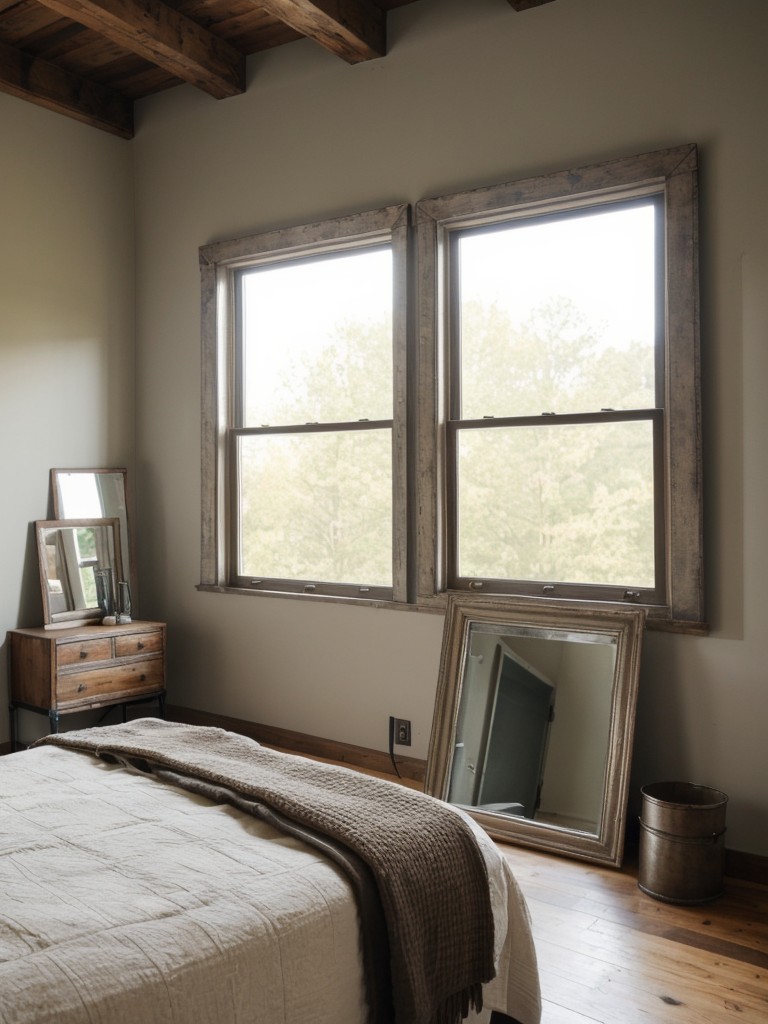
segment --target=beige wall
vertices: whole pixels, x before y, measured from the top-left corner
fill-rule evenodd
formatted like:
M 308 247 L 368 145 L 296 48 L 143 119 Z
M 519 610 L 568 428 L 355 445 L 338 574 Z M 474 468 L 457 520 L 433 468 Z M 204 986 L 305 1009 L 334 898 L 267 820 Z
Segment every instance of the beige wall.
M 306 41 L 250 60 L 248 94 L 219 104 L 184 87 L 142 103 L 135 143 L 138 231 L 138 438 L 143 578 L 153 613 L 170 621 L 172 701 L 384 750 L 389 713 L 413 719 L 414 756 L 426 755 L 443 627 L 440 616 L 278 599 L 198 594 L 199 466 L 199 294 L 197 246 L 220 239 L 688 142 L 700 145 L 702 206 L 702 295 L 706 465 L 707 569 L 711 637 L 650 634 L 645 648 L 635 760 L 634 803 L 641 783 L 673 777 L 718 787 L 730 794 L 728 846 L 768 856 L 768 768 L 765 751 L 768 687 L 763 651 L 768 628 L 764 582 L 768 575 L 764 523 L 766 506 L 766 296 L 768 292 L 768 144 L 764 127 L 768 69 L 764 56 L 768 7 L 762 0 L 565 0 L 519 15 L 501 0 L 425 0 L 391 14 L 388 58 L 350 68 Z
M 0 686 L 6 694 L 5 630 L 42 623 L 42 609 L 32 523 L 50 516 L 49 472 L 52 467 L 132 465 L 134 433 L 134 274 L 132 157 L 129 144 L 11 97 L 0 95 L 0 420 L 0 644 Z M 25 714 L 26 737 L 48 726 L 43 717 Z M 6 699 L 0 705 L 0 743 L 8 740 Z
M 413 719 L 415 756 L 427 754 L 443 622 L 439 615 L 267 598 L 199 594 L 199 245 L 214 240 L 689 142 L 700 144 L 702 207 L 702 294 L 709 638 L 649 634 L 644 653 L 634 771 L 634 800 L 640 783 L 675 777 L 718 787 L 730 794 L 728 846 L 768 856 L 768 771 L 764 740 L 768 692 L 763 646 L 768 629 L 768 545 L 765 541 L 768 323 L 768 141 L 763 127 L 768 71 L 763 52 L 768 16 L 765 0 L 563 0 L 517 15 L 504 0 L 421 0 L 391 14 L 388 58 L 351 68 L 306 41 L 250 59 L 247 94 L 219 103 L 184 86 L 139 104 L 137 138 L 129 145 L 0 95 L 0 130 L 14 145 L 0 148 L 2 251 L 0 338 L 0 423 L 3 428 L 3 621 L 6 628 L 39 615 L 28 523 L 45 512 L 49 466 L 132 460 L 131 354 L 130 162 L 135 166 L 138 277 L 134 484 L 138 497 L 142 612 L 170 622 L 170 700 L 383 750 L 389 713 Z M 88 400 L 66 408 L 62 395 L 84 382 Z M 121 395 L 108 416 L 105 396 Z

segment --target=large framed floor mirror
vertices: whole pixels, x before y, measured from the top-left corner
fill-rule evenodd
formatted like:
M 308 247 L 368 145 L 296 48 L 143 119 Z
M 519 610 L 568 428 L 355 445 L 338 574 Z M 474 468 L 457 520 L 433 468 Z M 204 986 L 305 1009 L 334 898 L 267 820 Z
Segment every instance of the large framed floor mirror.
M 467 810 L 492 837 L 618 867 L 622 861 L 641 645 L 645 622 L 644 610 L 490 598 L 451 595 L 448 601 L 437 695 L 427 766 L 425 791 Z

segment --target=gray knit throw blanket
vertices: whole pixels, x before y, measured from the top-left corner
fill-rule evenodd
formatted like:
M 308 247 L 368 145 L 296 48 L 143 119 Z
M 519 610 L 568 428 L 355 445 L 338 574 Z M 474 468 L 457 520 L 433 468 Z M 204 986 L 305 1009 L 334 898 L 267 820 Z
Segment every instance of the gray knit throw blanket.
M 273 751 L 244 736 L 215 728 L 186 725 L 148 718 L 124 724 L 48 736 L 39 741 L 87 751 L 105 758 L 116 757 L 144 763 L 144 769 L 162 768 L 228 788 L 249 799 L 262 802 L 292 821 L 335 839 L 358 855 L 369 866 L 377 885 L 389 936 L 392 991 L 396 1024 L 458 1024 L 472 1008 L 482 1009 L 482 984 L 493 978 L 493 923 L 486 866 L 471 829 L 453 810 L 420 792 L 336 766 Z

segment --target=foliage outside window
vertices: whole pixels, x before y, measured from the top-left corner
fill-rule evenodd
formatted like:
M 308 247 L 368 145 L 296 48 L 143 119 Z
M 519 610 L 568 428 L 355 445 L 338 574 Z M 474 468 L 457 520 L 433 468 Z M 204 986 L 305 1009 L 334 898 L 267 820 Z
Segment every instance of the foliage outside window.
M 407 209 L 397 206 L 377 212 L 205 247 L 201 253 L 211 355 L 216 353 L 217 380 L 207 387 L 210 424 L 219 439 L 210 471 L 208 521 L 219 544 L 203 552 L 203 582 L 249 589 L 310 593 L 371 599 L 405 600 L 404 564 L 397 537 L 404 536 L 405 482 L 404 251 Z
M 423 601 L 446 589 L 641 603 L 663 617 L 695 622 L 702 621 L 697 289 L 696 282 L 696 150 L 688 147 L 422 202 L 416 206 L 422 281 L 429 283 L 421 298 L 421 366 L 438 368 L 437 379 L 423 379 L 419 437 L 424 468 L 419 531 L 419 594 Z

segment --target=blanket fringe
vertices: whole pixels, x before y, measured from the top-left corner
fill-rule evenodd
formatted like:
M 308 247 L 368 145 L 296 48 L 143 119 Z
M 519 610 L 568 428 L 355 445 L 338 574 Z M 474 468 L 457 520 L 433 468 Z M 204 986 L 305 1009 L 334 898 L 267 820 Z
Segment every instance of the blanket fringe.
M 429 1024 L 458 1024 L 467 1017 L 471 1008 L 480 1013 L 483 1006 L 483 996 L 482 983 L 469 986 L 462 991 L 451 996 L 446 999 L 432 1018 Z

